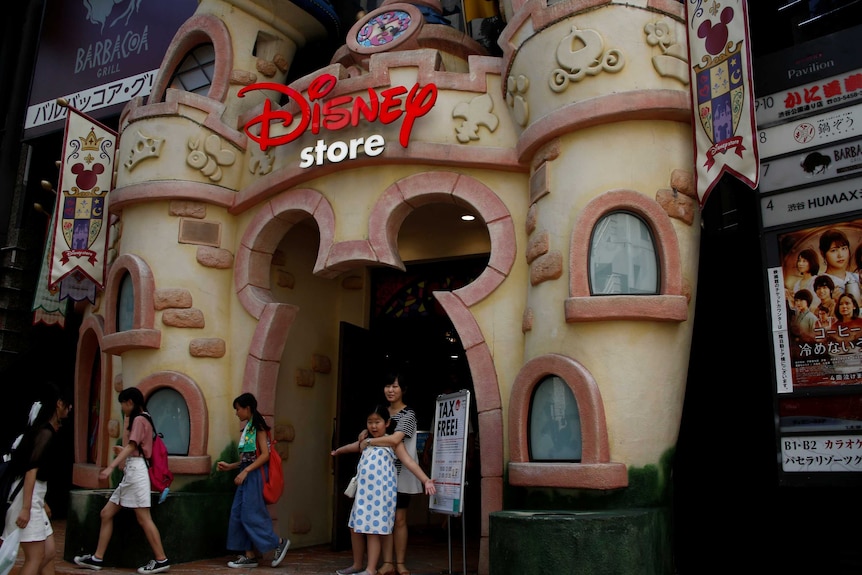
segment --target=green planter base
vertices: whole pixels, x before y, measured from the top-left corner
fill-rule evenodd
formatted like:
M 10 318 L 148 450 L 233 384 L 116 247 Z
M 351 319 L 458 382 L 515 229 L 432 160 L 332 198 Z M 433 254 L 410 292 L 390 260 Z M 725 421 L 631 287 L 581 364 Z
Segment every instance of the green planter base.
M 170 494 L 164 503 L 158 505 L 158 495 L 153 493 L 151 512 L 154 522 L 159 529 L 166 554 L 174 564 L 224 555 L 228 552 L 225 546 L 230 510 L 233 498 L 233 493 L 189 493 L 179 492 Z M 100 512 L 110 497 L 112 490 L 72 490 L 70 494 L 63 559 L 72 563 L 74 556 L 92 553 L 97 545 L 100 527 Z M 134 510 L 124 508 L 115 516 L 113 535 L 104 558 L 107 565 L 125 568 L 136 568 L 153 559 L 153 553 L 136 519 Z
M 490 515 L 490 531 L 489 550 L 490 572 L 496 575 L 519 575 L 539 573 L 574 575 L 668 575 L 673 573 L 672 544 L 670 533 L 670 510 L 650 508 L 596 512 L 543 511 L 539 512 L 513 511 L 496 512 Z

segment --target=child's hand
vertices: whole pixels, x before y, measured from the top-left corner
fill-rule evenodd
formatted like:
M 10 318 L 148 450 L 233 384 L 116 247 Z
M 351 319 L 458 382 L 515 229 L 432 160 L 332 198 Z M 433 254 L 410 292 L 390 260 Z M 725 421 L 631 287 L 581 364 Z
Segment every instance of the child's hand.
M 427 495 L 431 495 L 436 494 L 436 487 L 433 481 L 434 480 L 428 479 L 425 483 L 425 492 Z
M 220 471 L 227 471 L 229 468 L 229 464 L 223 461 L 218 461 L 217 464 L 217 470 Z

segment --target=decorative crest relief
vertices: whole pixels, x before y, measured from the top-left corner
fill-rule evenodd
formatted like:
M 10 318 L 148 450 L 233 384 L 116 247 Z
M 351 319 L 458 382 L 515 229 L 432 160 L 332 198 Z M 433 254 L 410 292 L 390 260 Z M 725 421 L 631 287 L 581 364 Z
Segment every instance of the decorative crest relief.
M 594 76 L 603 71 L 615 73 L 621 70 L 625 64 L 625 60 L 620 50 L 614 49 L 604 50 L 604 43 L 600 34 L 593 30 L 579 30 L 576 26 L 572 26 L 570 33 L 565 36 L 558 45 L 556 52 L 557 63 L 562 67 L 553 71 L 550 80 L 550 88 L 555 92 L 561 92 L 565 90 L 570 82 L 578 82 L 588 75 Z
M 146 159 L 159 157 L 165 139 L 145 135 L 138 130 L 135 135 L 135 140 L 129 152 L 129 156 L 124 164 L 127 170 L 131 171 L 136 167 L 138 163 Z
M 211 134 L 204 140 L 203 150 L 200 149 L 200 138 L 190 138 L 188 144 L 191 150 L 186 160 L 188 165 L 199 170 L 212 181 L 216 182 L 220 181 L 223 175 L 221 166 L 231 166 L 235 161 L 236 155 L 232 150 L 221 148 L 221 139 L 216 134 Z
M 646 24 L 644 30 L 647 42 L 651 46 L 659 46 L 663 54 L 652 57 L 652 62 L 655 69 L 662 77 L 671 77 L 678 80 L 686 86 L 690 81 L 690 69 L 688 63 L 687 47 L 683 44 L 677 43 L 670 24 L 667 20 L 663 19 L 657 22 Z

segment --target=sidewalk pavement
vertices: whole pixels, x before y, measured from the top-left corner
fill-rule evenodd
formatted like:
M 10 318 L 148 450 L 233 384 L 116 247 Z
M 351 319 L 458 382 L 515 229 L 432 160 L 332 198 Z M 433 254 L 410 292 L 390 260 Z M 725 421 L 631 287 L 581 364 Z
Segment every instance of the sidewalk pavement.
M 332 551 L 327 544 L 298 549 L 290 548 L 282 564 L 275 568 L 270 567 L 270 560 L 262 561 L 257 568 L 232 569 L 226 563 L 237 556 L 230 554 L 214 558 L 172 565 L 168 573 L 176 575 L 320 575 L 333 575 L 336 569 L 348 567 L 353 562 L 350 550 Z M 449 575 L 450 559 L 445 531 L 440 534 L 415 533 L 411 529 L 408 550 L 408 567 L 413 575 Z M 466 558 L 467 570 L 462 567 L 463 554 L 460 537 L 453 535 L 451 565 L 453 575 L 476 575 L 478 562 L 478 542 L 467 542 Z M 84 575 L 95 572 L 62 559 L 65 540 L 66 520 L 52 520 L 58 552 L 55 567 L 55 575 Z M 97 573 L 104 575 L 124 575 L 135 573 L 135 569 L 106 567 Z M 23 551 L 19 551 L 18 560 L 9 575 L 18 575 L 23 561 Z

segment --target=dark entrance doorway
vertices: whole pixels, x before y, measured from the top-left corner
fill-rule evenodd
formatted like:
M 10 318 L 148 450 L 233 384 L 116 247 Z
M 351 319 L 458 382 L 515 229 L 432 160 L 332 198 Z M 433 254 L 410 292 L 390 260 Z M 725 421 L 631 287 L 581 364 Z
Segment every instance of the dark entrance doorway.
M 378 269 L 371 271 L 370 330 L 343 323 L 341 330 L 341 352 L 335 444 L 343 444 L 354 440 L 364 427 L 366 406 L 386 402 L 383 392 L 382 376 L 388 370 L 398 370 L 409 383 L 405 401 L 416 413 L 419 431 L 429 431 L 433 424 L 435 400 L 441 394 L 465 389 L 473 393 L 473 383 L 463 346 L 451 321 L 433 296 L 433 291 L 454 291 L 474 281 L 488 265 L 488 255 L 408 265 L 406 270 Z M 351 544 L 346 525 L 352 501 L 341 494 L 354 471 L 358 457 L 340 457 L 336 463 L 336 482 L 333 545 L 334 549 L 347 549 Z M 466 471 L 465 520 L 468 535 L 478 538 L 480 521 L 480 476 L 478 453 L 474 453 Z M 445 543 L 446 516 L 428 512 L 426 495 L 414 497 L 408 516 L 411 533 L 422 530 L 439 531 Z M 421 436 L 417 447 L 419 463 L 430 473 L 430 454 L 423 460 Z M 474 406 L 471 415 L 471 430 L 478 430 Z M 460 530 L 461 520 L 451 522 Z

